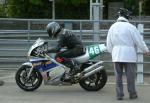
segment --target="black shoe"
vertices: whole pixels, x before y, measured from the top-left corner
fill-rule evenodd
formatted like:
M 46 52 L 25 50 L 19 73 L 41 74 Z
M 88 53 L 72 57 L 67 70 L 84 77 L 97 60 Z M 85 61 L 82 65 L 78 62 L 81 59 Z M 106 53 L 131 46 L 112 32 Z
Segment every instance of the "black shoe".
M 76 73 L 79 73 L 80 71 L 80 67 L 76 65 L 74 68 Z
M 75 75 L 80 72 L 81 72 L 80 67 L 78 65 L 74 65 L 71 69 L 69 74 L 71 75 Z
M 135 99 L 139 97 L 136 95 L 132 95 L 128 98 L 133 99 Z
M 78 69 L 72 68 L 74 69 L 70 71 L 70 75 L 73 76 L 80 72 L 80 70 Z
M 123 100 L 123 97 L 117 97 L 117 100 Z
M 4 81 L 0 81 L 0 86 L 3 86 L 4 85 Z

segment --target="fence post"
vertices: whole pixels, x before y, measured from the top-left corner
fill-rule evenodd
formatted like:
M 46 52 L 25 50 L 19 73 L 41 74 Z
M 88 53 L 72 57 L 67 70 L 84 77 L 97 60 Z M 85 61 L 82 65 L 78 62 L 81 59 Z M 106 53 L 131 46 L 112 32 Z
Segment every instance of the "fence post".
M 144 83 L 143 76 L 143 55 L 142 51 L 138 48 L 137 53 L 138 51 L 137 58 L 137 63 L 138 61 L 137 68 L 137 83 L 140 84 Z M 138 29 L 142 35 L 141 35 L 143 39 L 144 25 L 142 24 L 138 24 Z
M 100 22 L 99 24 L 100 16 L 100 4 L 98 3 L 93 3 L 93 21 L 94 19 L 93 27 L 94 33 L 93 38 L 94 36 L 94 41 L 97 42 L 100 40 L 99 34 L 98 33 L 100 29 Z
M 27 20 L 28 24 L 28 35 L 27 40 L 28 38 L 28 45 L 27 43 L 28 47 L 30 47 L 30 38 L 31 34 L 30 36 L 31 25 L 31 21 L 29 20 Z

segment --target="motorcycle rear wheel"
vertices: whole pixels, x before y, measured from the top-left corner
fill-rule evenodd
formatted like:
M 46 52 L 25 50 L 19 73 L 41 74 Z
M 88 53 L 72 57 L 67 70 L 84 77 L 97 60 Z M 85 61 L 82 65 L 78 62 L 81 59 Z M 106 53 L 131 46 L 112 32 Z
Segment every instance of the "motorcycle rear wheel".
M 42 80 L 43 80 L 42 76 L 39 71 L 37 71 L 33 70 L 29 78 L 27 78 L 27 75 L 31 67 L 26 65 L 22 65 L 24 66 L 20 67 L 16 73 L 15 78 L 16 82 L 19 87 L 25 91 L 33 91 L 40 87 L 41 83 L 42 85 Z
M 101 71 L 86 78 L 81 80 L 79 83 L 82 88 L 88 91 L 97 91 L 103 88 L 105 85 L 107 81 L 107 74 L 105 70 L 101 70 Z

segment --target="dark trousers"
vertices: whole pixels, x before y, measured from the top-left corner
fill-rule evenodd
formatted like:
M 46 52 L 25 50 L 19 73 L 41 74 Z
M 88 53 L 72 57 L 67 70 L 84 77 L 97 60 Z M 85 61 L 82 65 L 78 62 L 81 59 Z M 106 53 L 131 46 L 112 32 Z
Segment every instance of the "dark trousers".
M 124 96 L 123 87 L 122 74 L 123 76 L 123 70 L 124 68 L 127 79 L 127 87 L 129 94 L 129 96 L 137 95 L 137 93 L 135 87 L 135 81 L 136 71 L 135 73 L 136 68 L 136 64 L 134 63 L 127 63 L 119 62 L 115 62 L 114 64 L 114 68 L 116 79 L 116 89 L 117 97 L 122 97 Z
M 84 53 L 83 46 L 76 46 L 76 47 L 72 49 L 68 49 L 64 51 L 57 53 L 56 57 L 67 58 L 72 58 L 82 55 Z
M 63 64 L 67 66 L 68 66 L 67 63 L 68 65 L 69 63 L 69 67 L 71 67 L 72 69 L 74 62 L 69 58 L 73 58 L 81 55 L 84 54 L 83 46 L 76 46 L 76 47 L 72 49 L 68 49 L 62 52 L 57 53 L 55 57 L 56 61 L 58 57 L 59 58 L 62 58 L 63 60 L 63 62 L 60 62 Z

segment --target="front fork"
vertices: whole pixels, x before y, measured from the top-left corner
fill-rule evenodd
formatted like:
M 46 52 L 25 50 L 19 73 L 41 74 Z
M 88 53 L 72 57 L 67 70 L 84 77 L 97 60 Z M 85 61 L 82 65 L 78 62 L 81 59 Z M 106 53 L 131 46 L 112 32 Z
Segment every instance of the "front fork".
M 25 65 L 31 67 L 28 74 L 27 75 L 28 80 L 29 78 L 30 77 L 33 70 L 33 66 L 31 62 L 27 62 L 21 65 Z
M 33 66 L 32 66 L 28 74 L 27 75 L 28 80 L 33 70 Z

